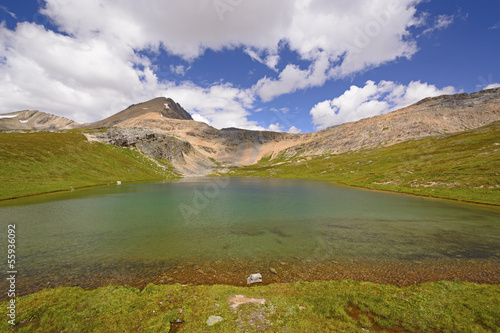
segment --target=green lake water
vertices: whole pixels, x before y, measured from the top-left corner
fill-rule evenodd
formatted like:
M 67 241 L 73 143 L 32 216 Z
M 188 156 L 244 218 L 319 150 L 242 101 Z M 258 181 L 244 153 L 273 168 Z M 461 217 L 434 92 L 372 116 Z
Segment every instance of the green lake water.
M 96 267 L 127 271 L 134 268 L 126 263 L 148 262 L 238 260 L 315 260 L 320 261 L 354 259 L 377 260 L 467 259 L 500 260 L 500 209 L 496 208 L 337 186 L 327 182 L 296 180 L 241 178 L 192 178 L 172 182 L 149 184 L 130 184 L 96 188 L 39 196 L 0 203 L 0 221 L 5 236 L 8 224 L 16 224 L 17 270 L 25 276 L 56 275 L 60 272 L 90 272 Z M 6 236 L 1 240 L 2 248 L 6 249 Z

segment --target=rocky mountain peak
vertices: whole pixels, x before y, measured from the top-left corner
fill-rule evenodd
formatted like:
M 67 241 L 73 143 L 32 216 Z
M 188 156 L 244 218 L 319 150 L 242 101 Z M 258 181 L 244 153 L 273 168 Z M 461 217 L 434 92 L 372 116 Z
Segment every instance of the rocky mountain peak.
M 164 119 L 187 120 L 193 120 L 190 114 L 185 111 L 180 105 L 169 98 L 162 97 L 158 97 L 151 100 L 137 104 L 130 105 L 128 108 L 103 120 L 92 124 L 91 127 L 108 127 L 117 126 L 121 123 L 134 120 L 157 119 L 166 118 Z

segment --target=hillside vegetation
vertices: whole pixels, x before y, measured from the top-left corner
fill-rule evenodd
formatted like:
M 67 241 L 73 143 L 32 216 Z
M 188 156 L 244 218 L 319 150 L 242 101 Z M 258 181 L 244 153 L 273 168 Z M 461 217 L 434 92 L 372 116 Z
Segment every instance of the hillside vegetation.
M 132 150 L 96 142 L 89 142 L 81 132 L 75 131 L 61 132 L 0 133 L 0 199 L 14 198 L 37 194 L 99 185 L 114 184 L 118 181 L 127 182 L 146 180 L 154 180 L 177 177 L 167 160 L 154 160 Z
M 341 154 L 328 154 L 316 156 L 291 155 L 284 153 L 272 159 L 269 157 L 263 158 L 255 165 L 216 170 L 215 175 L 246 177 L 266 177 L 326 180 L 352 186 L 452 199 L 478 203 L 500 205 L 500 121 L 486 126 L 464 132 L 408 141 L 388 147 L 358 150 Z

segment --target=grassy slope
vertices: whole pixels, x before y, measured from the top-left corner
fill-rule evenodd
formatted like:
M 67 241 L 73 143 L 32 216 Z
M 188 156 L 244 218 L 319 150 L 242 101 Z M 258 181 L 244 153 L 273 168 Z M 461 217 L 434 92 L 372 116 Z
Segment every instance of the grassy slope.
M 17 311 L 16 324 L 17 332 L 123 332 L 141 331 L 146 332 L 169 332 L 171 323 L 178 319 L 184 321 L 180 331 L 191 332 L 241 332 L 245 331 L 298 332 L 374 332 L 389 328 L 393 332 L 409 331 L 430 332 L 494 332 L 500 330 L 500 285 L 483 285 L 461 282 L 437 282 L 402 288 L 391 286 L 345 280 L 325 282 L 300 282 L 288 284 L 276 284 L 249 288 L 229 286 L 209 286 L 149 285 L 142 291 L 133 288 L 112 286 L 86 291 L 80 288 L 63 288 L 51 289 L 18 298 L 16 302 Z M 265 299 L 266 304 L 242 304 L 235 310 L 230 309 L 228 299 L 236 294 Z M 210 315 L 222 316 L 224 320 L 210 327 L 205 323 Z M 5 318 L 0 323 L 0 331 L 7 332 L 10 326 Z M 0 308 L 7 309 L 7 302 L 2 302 Z
M 495 123 L 481 128 L 460 133 L 405 142 L 385 148 L 367 149 L 336 155 L 326 155 L 311 157 L 307 161 L 304 157 L 298 156 L 289 158 L 282 156 L 274 159 L 264 158 L 256 165 L 230 169 L 228 176 L 246 176 L 329 180 L 348 185 L 373 189 L 407 193 L 481 203 L 500 205 L 500 123 Z
M 0 200 L 5 199 L 75 188 L 116 183 L 117 180 L 125 182 L 176 177 L 167 161 L 156 161 L 163 164 L 168 169 L 164 170 L 135 151 L 95 142 L 88 142 L 84 135 L 75 131 L 66 132 L 0 133 Z

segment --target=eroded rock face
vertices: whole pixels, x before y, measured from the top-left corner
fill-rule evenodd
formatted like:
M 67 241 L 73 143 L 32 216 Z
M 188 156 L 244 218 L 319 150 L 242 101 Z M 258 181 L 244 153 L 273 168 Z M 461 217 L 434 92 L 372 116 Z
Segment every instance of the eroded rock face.
M 192 152 L 193 149 L 190 143 L 160 131 L 151 129 L 138 129 L 116 128 L 111 128 L 104 132 L 92 134 L 97 140 L 106 143 L 121 147 L 134 148 L 143 153 L 157 159 L 166 159 L 175 162 L 184 162 L 184 156 Z

